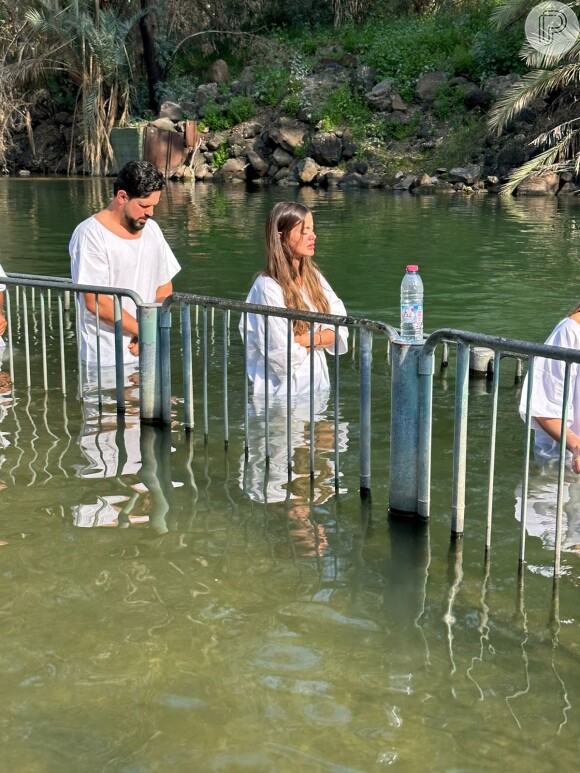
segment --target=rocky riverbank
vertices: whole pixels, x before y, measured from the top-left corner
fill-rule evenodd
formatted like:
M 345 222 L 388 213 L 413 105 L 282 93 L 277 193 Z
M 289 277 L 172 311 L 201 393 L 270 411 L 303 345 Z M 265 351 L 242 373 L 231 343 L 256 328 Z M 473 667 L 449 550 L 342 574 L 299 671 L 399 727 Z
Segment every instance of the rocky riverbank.
M 174 174 L 177 179 L 193 178 L 204 182 L 250 182 L 254 184 L 302 185 L 349 188 L 381 188 L 420 194 L 443 193 L 482 193 L 498 191 L 512 170 L 529 159 L 534 151 L 529 143 L 542 128 L 543 102 L 528 110 L 499 138 L 487 130 L 487 112 L 517 82 L 519 75 L 497 76 L 476 84 L 461 76 L 450 77 L 443 71 L 423 73 L 415 83 L 412 97 L 402 98 L 392 77 L 376 82 L 378 73 L 352 55 L 321 61 L 312 72 L 301 73 L 293 99 L 271 108 L 258 110 L 249 118 L 217 131 L 203 125 L 226 114 L 235 100 L 256 104 L 258 89 L 255 67 L 246 67 L 237 79 L 231 81 L 226 63 L 218 60 L 211 69 L 210 80 L 194 89 L 190 100 L 163 102 L 158 116 L 148 121 L 156 127 L 183 133 L 185 119 L 194 118 L 202 129 L 199 147 Z M 82 171 L 82 155 L 72 116 L 64 111 L 51 115 L 49 105 L 38 105 L 30 132 L 13 137 L 14 147 L 10 157 L 11 171 L 17 174 L 64 173 L 72 166 Z M 329 94 L 360 94 L 369 116 L 364 126 L 334 125 L 316 108 L 328 101 Z M 579 192 L 580 183 L 570 175 L 549 174 L 527 180 L 518 187 L 517 195 L 550 195 Z M 464 146 L 449 141 L 464 128 L 469 126 L 470 140 Z

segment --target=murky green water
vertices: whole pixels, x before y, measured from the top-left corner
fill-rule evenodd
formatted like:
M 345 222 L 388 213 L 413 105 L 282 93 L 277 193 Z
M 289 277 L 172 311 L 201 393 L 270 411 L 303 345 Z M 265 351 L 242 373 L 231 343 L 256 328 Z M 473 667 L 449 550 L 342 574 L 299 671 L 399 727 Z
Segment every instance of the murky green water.
M 309 418 L 297 412 L 293 426 L 295 476 L 289 496 L 274 474 L 264 491 L 263 454 L 257 439 L 244 466 L 237 333 L 232 329 L 230 446 L 223 451 L 220 319 L 210 340 L 210 434 L 207 446 L 200 431 L 140 429 L 131 410 L 124 421 L 80 411 L 72 385 L 68 399 L 21 386 L 0 405 L 0 565 L 3 592 L 0 602 L 2 697 L 0 736 L 3 771 L 371 771 L 390 766 L 401 771 L 574 770 L 579 750 L 579 555 L 567 549 L 557 597 L 551 579 L 550 512 L 555 496 L 551 481 L 533 476 L 531 492 L 535 500 L 522 583 L 517 578 L 518 523 L 514 515 L 522 464 L 522 435 L 512 363 L 505 363 L 500 390 L 493 543 L 490 566 L 484 564 L 490 401 L 485 385 L 471 384 L 466 531 L 465 540 L 449 547 L 454 391 L 453 366 L 435 384 L 432 517 L 428 532 L 387 520 L 389 386 L 384 344 L 376 341 L 373 380 L 373 498 L 362 505 L 358 495 L 358 419 L 356 359 L 343 357 L 340 408 L 342 494 L 332 494 L 334 406 L 317 406 L 315 482 L 311 492 L 308 477 Z M 254 191 L 173 185 L 156 215 L 183 266 L 176 289 L 243 299 L 262 262 L 262 229 L 266 213 L 276 198 L 297 197 L 314 208 L 319 262 L 351 313 L 396 323 L 400 280 L 407 261 L 419 262 L 426 291 L 426 328 L 454 327 L 541 341 L 577 298 L 580 206 L 576 201 L 398 197 L 379 192 Z M 110 181 L 0 180 L 1 260 L 5 270 L 67 275 L 67 239 L 78 221 L 106 204 Z M 574 491 L 570 486 L 565 545 L 576 545 Z

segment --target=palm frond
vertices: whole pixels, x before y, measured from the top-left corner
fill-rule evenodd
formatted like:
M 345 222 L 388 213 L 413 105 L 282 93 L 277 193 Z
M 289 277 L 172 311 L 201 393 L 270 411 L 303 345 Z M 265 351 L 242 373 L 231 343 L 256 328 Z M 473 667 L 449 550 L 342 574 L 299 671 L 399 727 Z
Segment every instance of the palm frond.
M 564 136 L 561 140 L 523 164 L 510 175 L 510 180 L 501 189 L 501 194 L 512 194 L 522 182 L 532 177 L 540 176 L 549 172 L 561 173 L 565 171 L 571 171 L 574 167 L 574 162 L 570 155 L 570 150 L 576 148 L 580 139 L 577 129 Z
M 553 70 L 535 70 L 524 75 L 521 81 L 517 83 L 507 91 L 505 95 L 496 102 L 490 113 L 489 124 L 490 128 L 500 134 L 508 123 L 512 120 L 526 107 L 537 98 L 545 96 L 555 89 L 560 89 L 569 87 L 580 82 L 580 63 L 573 62 Z
M 495 8 L 491 14 L 490 19 L 491 24 L 498 30 L 502 30 L 513 24 L 514 22 L 526 17 L 532 8 L 537 4 L 537 0 L 508 0 Z

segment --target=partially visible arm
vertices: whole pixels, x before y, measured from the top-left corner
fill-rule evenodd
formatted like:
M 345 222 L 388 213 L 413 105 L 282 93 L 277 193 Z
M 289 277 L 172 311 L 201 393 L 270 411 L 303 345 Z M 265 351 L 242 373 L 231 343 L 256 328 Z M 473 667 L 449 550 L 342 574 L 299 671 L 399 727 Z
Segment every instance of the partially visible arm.
M 329 354 L 335 354 L 335 328 L 332 326 L 322 325 L 315 331 L 315 344 L 317 348 L 324 348 L 328 350 Z M 320 277 L 322 286 L 328 300 L 330 307 L 330 313 L 339 316 L 346 316 L 346 310 L 342 301 L 336 294 L 325 278 L 321 275 Z M 338 327 L 338 354 L 345 354 L 348 348 L 348 338 L 349 332 L 347 327 Z M 321 338 L 320 338 L 317 331 L 321 331 Z
M 335 338 L 335 333 L 333 328 L 319 326 L 315 328 L 314 335 L 314 348 L 329 348 L 334 346 Z M 294 342 L 309 349 L 311 344 L 310 331 L 302 334 L 294 336 Z
M 533 416 L 534 419 L 542 429 L 545 432 L 554 440 L 560 444 L 561 437 L 562 423 L 561 419 L 545 417 L 539 417 Z M 580 474 L 580 437 L 569 428 L 566 428 L 566 448 L 572 453 L 573 457 L 572 468 L 575 473 Z
M 98 295 L 99 301 L 98 305 L 99 309 L 99 318 L 101 322 L 105 322 L 113 326 L 115 321 L 114 310 L 114 301 L 112 296 Z M 135 336 L 138 334 L 138 325 L 135 317 L 121 307 L 121 316 L 123 331 L 126 335 Z M 96 295 L 91 293 L 85 293 L 85 303 L 87 310 L 96 315 L 96 310 L 97 306 L 96 301 Z
M 158 287 L 155 300 L 160 303 L 173 292 L 172 280 Z
M 5 317 L 3 312 L 4 302 L 4 293 L 0 291 L 0 337 L 4 334 L 7 328 L 7 321 Z
M 138 329 L 138 325 L 137 320 L 123 310 L 123 330 L 132 335 L 132 338 L 129 344 L 129 350 L 134 356 L 138 356 L 139 352 Z M 172 282 L 170 281 L 157 288 L 155 302 L 160 303 L 172 293 Z M 131 320 L 134 322 L 135 332 L 130 329 L 125 327 L 126 322 L 132 326 Z M 125 320 L 125 315 L 129 319 Z

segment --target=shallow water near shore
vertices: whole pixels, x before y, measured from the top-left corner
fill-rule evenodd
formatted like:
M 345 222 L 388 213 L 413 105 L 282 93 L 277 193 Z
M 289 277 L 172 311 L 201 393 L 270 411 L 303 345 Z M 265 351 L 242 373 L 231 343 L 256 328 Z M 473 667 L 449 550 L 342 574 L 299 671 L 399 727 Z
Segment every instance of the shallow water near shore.
M 266 480 L 259 441 L 245 463 L 240 417 L 243 399 L 236 363 L 237 332 L 233 323 L 229 448 L 224 450 L 220 377 L 219 325 L 210 340 L 209 441 L 199 430 L 140 428 L 132 404 L 124 418 L 79 407 L 72 384 L 67 397 L 22 386 L 0 399 L 0 547 L 3 698 L 0 721 L 3 767 L 20 771 L 370 771 L 390 767 L 404 771 L 575 770 L 578 753 L 580 522 L 574 481 L 566 492 L 564 574 L 555 589 L 551 576 L 550 512 L 555 500 L 553 481 L 534 474 L 526 567 L 518 579 L 519 524 L 515 515 L 521 477 L 523 426 L 517 414 L 519 391 L 512 362 L 504 362 L 500 389 L 492 551 L 485 562 L 490 396 L 486 382 L 471 382 L 465 539 L 450 543 L 454 363 L 435 378 L 432 518 L 428 527 L 388 518 L 388 466 L 389 376 L 384 342 L 374 342 L 372 499 L 361 501 L 358 492 L 358 418 L 356 356 L 343 357 L 339 409 L 341 492 L 336 496 L 333 484 L 334 403 L 316 406 L 316 472 L 312 485 L 308 473 L 309 416 L 293 416 L 294 476 L 290 487 L 284 477 L 285 441 L 281 442 L 281 474 L 274 463 Z M 296 198 L 314 209 L 318 262 L 350 313 L 397 324 L 399 287 L 406 263 L 418 262 L 425 285 L 425 329 L 451 327 L 541 341 L 576 300 L 580 237 L 580 204 L 576 200 L 401 196 L 377 191 L 256 190 L 171 184 L 155 215 L 182 265 L 177 290 L 242 299 L 263 263 L 263 222 L 271 205 L 282 198 Z M 1 262 L 6 271 L 68 275 L 68 238 L 78 221 L 107 204 L 111 180 L 0 180 Z

